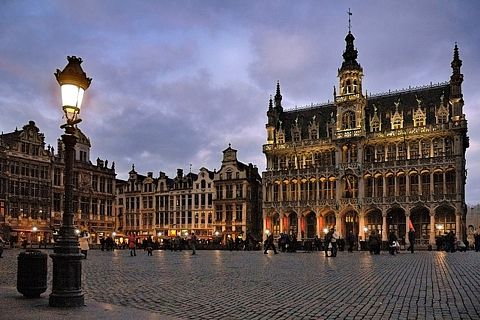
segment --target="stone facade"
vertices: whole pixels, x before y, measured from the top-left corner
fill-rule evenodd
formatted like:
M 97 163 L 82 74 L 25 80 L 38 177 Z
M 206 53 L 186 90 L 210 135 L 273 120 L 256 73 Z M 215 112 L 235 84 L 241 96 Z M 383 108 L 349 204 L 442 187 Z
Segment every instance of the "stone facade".
M 338 71 L 339 89 L 334 88 L 332 103 L 284 110 L 279 82 L 274 99 L 270 98 L 267 114 L 267 141 L 263 148 L 268 166 L 263 174 L 263 207 L 264 233 L 267 229 L 277 236 L 281 233 L 295 233 L 299 239 L 312 238 L 316 235 L 323 237 L 325 228 L 335 227 L 343 237 L 351 230 L 360 240 L 366 238 L 373 229 L 380 232 L 384 241 L 392 230 L 401 238 L 406 237 L 409 225 L 413 224 L 418 245 L 435 244 L 435 236 L 451 230 L 462 237 L 466 236 L 465 219 L 466 215 L 465 194 L 465 152 L 468 147 L 467 124 L 463 110 L 464 103 L 461 88 L 463 78 L 457 44 L 454 49 L 450 82 L 371 95 L 362 89 L 363 69 L 357 60 L 353 34 L 349 31 L 345 39 L 346 43 L 342 65 Z

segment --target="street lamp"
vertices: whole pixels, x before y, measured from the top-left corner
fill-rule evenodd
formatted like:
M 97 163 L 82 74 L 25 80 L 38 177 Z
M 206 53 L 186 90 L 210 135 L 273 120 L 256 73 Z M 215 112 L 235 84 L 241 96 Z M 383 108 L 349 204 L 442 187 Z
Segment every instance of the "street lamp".
M 75 232 L 73 205 L 73 171 L 75 156 L 75 149 L 77 130 L 76 125 L 82 120 L 78 117 L 84 93 L 91 83 L 91 78 L 87 77 L 81 67 L 82 59 L 75 56 L 67 56 L 68 63 L 62 72 L 57 68 L 55 76 L 61 88 L 62 102 L 62 107 L 67 122 L 60 127 L 66 131 L 61 137 L 65 148 L 65 180 L 64 210 L 62 222 L 59 232 L 59 236 L 54 246 L 54 253 L 50 255 L 53 262 L 53 271 L 52 292 L 49 298 L 49 305 L 53 307 L 79 307 L 84 305 L 84 294 L 81 287 L 81 279 L 82 269 L 81 260 L 83 256 L 79 250 L 78 236 Z

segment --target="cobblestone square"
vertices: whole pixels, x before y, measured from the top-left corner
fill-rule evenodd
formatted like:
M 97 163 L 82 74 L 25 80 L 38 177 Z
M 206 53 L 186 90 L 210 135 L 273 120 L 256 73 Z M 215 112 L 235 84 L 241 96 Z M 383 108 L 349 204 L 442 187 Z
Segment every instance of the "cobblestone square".
M 131 257 L 126 249 L 109 252 L 91 250 L 83 264 L 83 282 L 86 304 L 90 301 L 101 302 L 133 308 L 181 319 L 480 319 L 480 254 L 471 251 L 464 253 L 427 252 L 401 253 L 395 256 L 384 253 L 378 256 L 373 256 L 366 252 L 340 252 L 336 258 L 326 258 L 322 252 L 268 254 L 258 251 L 253 252 L 235 251 L 197 251 L 197 255 L 191 255 L 191 251 L 173 252 L 156 250 L 150 258 L 144 251 L 138 251 L 136 257 Z M 5 250 L 4 258 L 0 259 L 0 287 L 16 287 L 17 256 L 21 250 Z M 49 286 L 45 295 L 51 292 L 51 260 L 49 257 Z

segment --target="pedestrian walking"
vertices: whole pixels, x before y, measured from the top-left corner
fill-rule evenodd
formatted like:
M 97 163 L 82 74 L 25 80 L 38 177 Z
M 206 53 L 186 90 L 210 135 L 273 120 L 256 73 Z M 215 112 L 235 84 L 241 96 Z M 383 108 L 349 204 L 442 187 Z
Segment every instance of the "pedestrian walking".
M 194 232 L 192 232 L 190 241 L 190 245 L 192 250 L 192 255 L 195 255 L 196 253 L 196 246 L 197 238 Z
M 415 235 L 415 230 L 412 228 L 411 227 L 409 233 L 408 231 L 409 248 L 406 250 L 410 250 L 412 254 L 413 253 L 414 253 Z
M 147 256 L 153 256 L 153 240 L 150 235 L 150 237 L 147 239 L 146 248 L 147 252 Z
M 87 259 L 87 255 L 89 248 L 89 244 L 88 242 L 89 236 L 87 232 L 82 232 L 82 233 L 79 238 L 79 243 L 81 252 L 84 256 L 84 259 Z
M 269 253 L 267 252 L 270 248 L 273 249 L 274 253 L 274 254 L 278 254 L 278 253 L 275 246 L 274 242 L 273 233 L 269 234 L 266 240 L 265 248 L 264 250 L 264 254 L 265 254 Z
M 474 236 L 475 250 L 476 252 L 480 252 L 480 225 L 475 232 Z
M 349 234 L 347 235 L 347 239 L 346 239 L 349 246 L 348 251 L 348 252 L 352 253 L 353 251 L 354 246 L 355 242 L 355 234 L 354 236 L 353 231 L 349 231 Z
M 4 249 L 4 241 L 2 237 L 0 237 L 0 258 L 2 258 L 2 256 Z
M 129 236 L 128 237 L 128 244 L 131 256 L 136 256 L 136 237 L 133 232 L 130 232 Z

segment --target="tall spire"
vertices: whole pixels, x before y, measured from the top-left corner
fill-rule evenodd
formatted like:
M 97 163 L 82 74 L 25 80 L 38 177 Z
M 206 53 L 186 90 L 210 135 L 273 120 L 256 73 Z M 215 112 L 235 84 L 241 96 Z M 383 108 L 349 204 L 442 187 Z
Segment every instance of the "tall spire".
M 280 92 L 280 84 L 278 80 L 277 82 L 276 93 L 274 99 L 275 97 L 275 108 L 280 109 L 282 109 L 281 100 L 282 102 L 282 96 Z
M 269 111 L 272 110 L 273 110 L 273 102 L 272 97 L 270 94 L 269 105 Z
M 460 75 L 460 69 L 462 65 L 462 60 L 460 60 L 459 56 L 459 52 L 458 47 L 456 41 L 455 43 L 454 52 L 454 56 L 452 61 L 451 64 L 453 71 L 452 77 L 455 75 Z
M 453 106 L 453 110 L 452 114 L 454 119 L 459 120 L 463 115 L 463 98 L 462 89 L 463 75 L 461 72 L 462 61 L 459 57 L 459 52 L 458 48 L 457 43 L 455 43 L 453 59 L 451 63 L 452 70 L 452 74 L 450 78 L 450 102 Z

